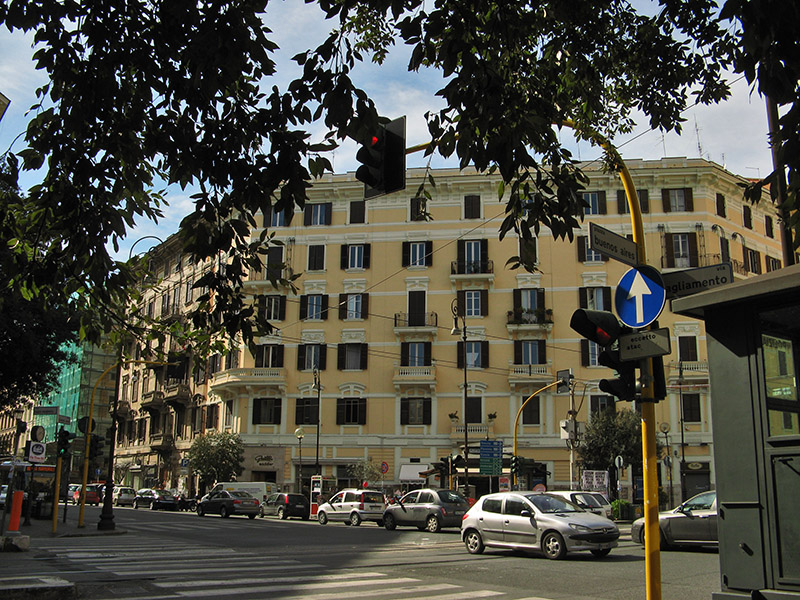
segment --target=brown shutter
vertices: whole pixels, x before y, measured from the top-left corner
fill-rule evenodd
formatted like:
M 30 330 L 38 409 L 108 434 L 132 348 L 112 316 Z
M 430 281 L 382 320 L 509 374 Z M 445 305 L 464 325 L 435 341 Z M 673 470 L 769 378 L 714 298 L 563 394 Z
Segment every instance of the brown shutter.
M 662 204 L 663 212 L 667 213 L 670 212 L 669 189 L 662 189 Z
M 671 268 L 675 267 L 674 247 L 673 238 L 673 234 L 669 233 L 665 233 L 665 250 L 666 256 L 664 257 L 666 261 L 666 267 Z
M 481 368 L 489 368 L 489 341 L 480 341 L 481 347 Z
M 627 195 L 624 189 L 622 190 L 617 190 L 617 198 L 618 214 L 628 214 L 629 210 L 628 209 Z
M 640 205 L 642 213 L 649 213 L 650 210 L 649 205 L 649 191 L 646 189 L 642 190 L 636 190 L 639 197 Z
M 579 307 L 584 309 L 588 308 L 588 292 L 586 287 L 580 287 L 579 290 Z
M 693 232 L 688 234 L 690 266 L 695 267 L 699 266 L 698 253 L 698 249 L 697 234 Z
M 692 188 L 685 188 L 684 191 L 685 210 L 688 212 L 693 212 L 693 192 Z
M 480 290 L 480 302 L 481 316 L 488 316 L 488 290 Z
M 338 316 L 340 320 L 345 320 L 347 316 L 347 302 L 348 294 L 339 294 L 338 298 L 339 298 Z
M 577 236 L 576 241 L 578 256 L 578 262 L 586 262 L 586 236 Z
M 607 214 L 607 210 L 606 193 L 605 191 L 598 191 L 598 208 L 599 214 Z
M 401 266 L 405 267 L 409 266 L 410 262 L 410 242 L 404 241 L 402 245 Z
M 580 339 L 581 351 L 581 362 L 582 366 L 589 366 L 589 341 L 586 339 Z

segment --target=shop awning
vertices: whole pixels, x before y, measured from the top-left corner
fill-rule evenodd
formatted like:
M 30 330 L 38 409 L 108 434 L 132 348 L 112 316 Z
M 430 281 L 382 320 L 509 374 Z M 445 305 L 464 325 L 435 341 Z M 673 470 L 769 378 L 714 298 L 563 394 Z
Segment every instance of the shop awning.
M 424 481 L 424 477 L 420 477 L 420 472 L 428 471 L 432 468 L 429 464 L 416 463 L 404 464 L 400 466 L 399 481 L 409 481 L 420 482 Z

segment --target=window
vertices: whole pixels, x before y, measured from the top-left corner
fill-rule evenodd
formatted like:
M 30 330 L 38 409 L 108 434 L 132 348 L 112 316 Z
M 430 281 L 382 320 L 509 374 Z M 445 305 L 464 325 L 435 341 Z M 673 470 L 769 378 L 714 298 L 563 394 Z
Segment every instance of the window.
M 518 498 L 512 497 L 507 497 L 503 509 L 503 514 L 515 516 L 521 516 L 522 510 L 529 510 L 528 505 L 522 500 Z
M 332 203 L 316 203 L 314 204 L 306 204 L 304 208 L 304 225 L 308 226 L 319 225 L 330 225 L 331 221 Z
M 300 299 L 300 320 L 326 320 L 328 316 L 328 296 L 320 294 L 310 294 L 308 295 L 302 295 Z
M 309 371 L 314 369 L 325 370 L 326 364 L 327 346 L 324 344 L 302 344 L 298 346 L 298 361 L 297 366 L 298 370 L 304 370 Z
M 662 189 L 662 203 L 664 212 L 693 212 L 693 196 L 691 188 L 683 188 L 681 189 Z
M 279 295 L 261 295 L 257 297 L 257 309 L 260 315 L 267 320 L 281 320 L 285 319 L 286 307 L 286 297 Z
M 370 267 L 370 244 L 353 244 L 351 245 L 342 245 L 341 250 L 341 269 L 365 269 Z
M 674 261 L 674 267 L 681 268 L 685 268 L 690 266 L 690 258 L 688 233 L 672 234 L 672 245 Z
M 519 239 L 519 255 L 521 260 L 530 263 L 534 264 L 538 262 L 538 238 L 532 238 L 527 240 L 521 237 Z
M 365 319 L 368 315 L 368 305 L 369 295 L 365 293 L 357 294 L 339 294 L 339 316 L 340 320 L 358 320 Z
M 696 336 L 688 336 L 678 336 L 678 359 L 682 362 L 694 362 L 698 360 L 697 340 Z
M 299 398 L 296 400 L 295 421 L 295 425 L 305 425 L 316 424 L 318 419 L 319 409 L 317 398 L 312 398 Z
M 479 195 L 466 195 L 464 198 L 464 219 L 476 219 L 480 218 L 481 208 Z
M 700 395 L 696 393 L 683 393 L 681 398 L 682 402 L 683 422 L 698 423 L 702 421 L 700 399 Z
M 188 303 L 192 302 L 193 298 L 193 290 L 192 288 L 193 284 L 193 279 L 188 279 L 185 284 L 184 297 L 184 302 L 188 304 Z
M 482 245 L 480 240 L 465 241 L 464 247 L 465 249 L 465 268 L 467 273 L 478 273 L 482 272 L 481 266 L 482 256 Z
M 234 402 L 231 400 L 224 402 L 224 408 L 225 412 L 224 415 L 224 428 L 231 428 L 233 425 L 233 412 Z
M 401 342 L 401 366 L 406 366 L 419 367 L 431 365 L 431 342 Z
M 264 344 L 256 347 L 255 362 L 255 368 L 276 368 L 283 367 L 284 355 L 284 349 L 282 345 L 276 344 Z
M 760 253 L 757 251 L 743 246 L 743 255 L 745 267 L 746 270 L 752 273 L 759 274 L 761 273 L 761 266 Z
M 488 290 L 461 290 L 457 292 L 457 309 L 459 315 L 470 316 L 488 316 Z
M 618 214 L 629 214 L 630 212 L 626 193 L 624 189 L 622 190 L 617 190 L 617 196 Z M 637 195 L 639 200 L 640 208 L 642 213 L 649 213 L 649 192 L 646 188 L 642 190 L 637 190 Z
M 716 194 L 716 214 L 721 217 L 726 217 L 726 200 L 724 195 L 720 194 Z
M 730 243 L 728 239 L 720 236 L 720 252 L 721 262 L 730 262 Z
M 581 354 L 582 366 L 598 366 L 598 358 L 601 348 L 594 342 L 584 339 L 580 339 L 581 347 Z
M 366 204 L 364 200 L 359 200 L 355 201 L 350 201 L 350 224 L 360 224 L 365 223 L 365 208 Z
M 168 292 L 161 295 L 161 315 L 168 315 L 169 313 L 170 301 L 170 297 Z
M 745 228 L 752 229 L 752 210 L 750 206 L 744 204 L 742 211 L 743 225 Z
M 467 368 L 488 368 L 489 341 L 469 341 L 465 342 L 461 341 L 458 344 L 458 368 L 463 370 L 465 357 L 464 350 L 466 344 L 466 364 Z
M 368 344 L 364 343 L 349 343 L 338 345 L 338 370 L 365 370 L 367 367 L 368 353 Z
M 599 412 L 607 410 L 612 412 L 616 412 L 616 404 L 613 396 L 601 395 L 592 395 L 590 398 L 590 408 L 591 414 L 598 414 Z
M 432 403 L 430 398 L 401 398 L 400 405 L 400 425 L 430 425 L 432 421 L 431 418 L 431 411 Z
M 771 216 L 765 214 L 765 235 L 770 238 L 774 238 L 774 229 L 773 220 Z
M 221 369 L 222 362 L 222 358 L 220 354 L 214 354 L 209 357 L 208 362 L 208 366 L 209 374 L 213 374 L 217 372 Z
M 424 221 L 425 217 L 426 203 L 424 198 L 412 198 L 410 202 L 410 221 Z
M 546 346 L 544 340 L 516 340 L 514 343 L 514 365 L 537 365 L 546 363 Z
M 671 268 L 677 268 L 694 267 L 698 266 L 698 257 L 697 234 L 693 232 L 691 233 L 672 233 L 664 234 L 663 240 L 663 248 L 665 253 L 664 262 L 666 267 Z
M 325 267 L 325 245 L 312 245 L 308 247 L 308 271 L 322 271 Z
M 482 404 L 482 397 L 466 397 L 465 414 L 465 423 L 483 423 Z
M 589 236 L 578 236 L 576 243 L 578 251 L 578 258 L 579 262 L 601 262 L 607 260 L 603 255 L 592 250 L 589 246 Z
M 274 424 L 276 425 L 281 423 L 281 398 L 253 398 L 252 424 Z
M 270 223 L 272 227 L 278 227 L 287 226 L 290 222 L 292 220 L 287 218 L 287 210 L 285 209 L 279 211 L 271 210 L 271 216 Z
M 608 311 L 612 310 L 611 287 L 583 287 L 579 289 L 579 303 L 581 308 L 593 310 Z
M 424 242 L 403 242 L 402 251 L 402 266 L 407 267 L 424 267 L 432 265 L 432 241 L 426 241 Z
M 337 425 L 362 425 L 366 424 L 366 398 L 341 398 L 337 400 Z
M 522 414 L 522 423 L 529 425 L 541 425 L 540 406 L 540 397 L 534 397 L 524 406 Z M 523 396 L 523 402 L 527 397 Z
M 779 259 L 768 256 L 765 256 L 766 271 L 769 272 L 781 269 L 782 261 Z
M 514 322 L 531 323 L 536 323 L 544 318 L 544 290 L 540 288 L 528 288 L 526 289 L 517 289 L 513 290 L 513 311 L 512 315 Z
M 238 368 L 239 364 L 239 350 L 235 348 L 229 351 L 226 355 L 225 359 L 226 369 L 231 369 Z
M 595 215 L 606 214 L 606 195 L 604 191 L 596 191 L 592 192 L 584 192 L 582 195 L 584 203 L 584 214 L 589 215 Z

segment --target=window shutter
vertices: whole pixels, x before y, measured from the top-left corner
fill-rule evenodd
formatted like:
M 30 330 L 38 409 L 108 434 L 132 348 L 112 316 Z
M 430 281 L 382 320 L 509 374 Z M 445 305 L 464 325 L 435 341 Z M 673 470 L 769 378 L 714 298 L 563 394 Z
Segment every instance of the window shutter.
M 410 242 L 404 241 L 402 244 L 402 249 L 401 266 L 405 267 L 409 266 L 410 262 Z
M 361 346 L 361 354 L 360 367 L 362 370 L 366 370 L 368 365 L 368 344 L 364 342 Z
M 538 364 L 547 364 L 546 349 L 546 344 L 545 340 L 537 340 L 538 348 Z
M 457 302 L 456 306 L 458 315 L 463 317 L 465 314 L 465 309 L 466 305 L 465 298 L 465 291 L 460 289 L 457 293 Z
M 688 213 L 693 211 L 693 192 L 692 188 L 684 188 L 685 209 Z
M 536 307 L 539 309 L 545 309 L 545 291 L 542 287 L 536 290 Z
M 606 191 L 598 191 L 598 206 L 599 214 L 606 214 L 607 212 Z
M 750 272 L 750 260 L 749 252 L 746 246 L 742 245 L 743 257 L 744 270 Z
M 328 319 L 329 298 L 328 294 L 322 295 L 321 317 L 323 321 Z
M 409 362 L 409 342 L 401 342 L 401 366 L 408 366 Z
M 312 206 L 307 204 L 304 208 L 304 226 L 310 226 L 312 221 Z
M 337 399 L 336 414 L 336 421 L 337 425 L 343 425 L 345 422 L 345 403 L 344 399 Z
M 589 366 L 589 340 L 585 339 L 580 339 L 581 351 L 581 362 L 582 366 Z
M 274 407 L 275 405 L 273 424 L 277 424 L 277 425 L 281 424 L 282 414 L 282 399 L 277 397 L 274 401 Z
M 324 217 L 324 221 L 326 225 L 331 225 L 332 219 L 332 204 L 332 202 L 324 203 L 324 211 L 325 215 Z
M 428 425 L 432 424 L 432 402 L 430 398 L 424 398 L 423 401 L 423 424 Z
M 675 265 L 674 249 L 673 234 L 667 233 L 665 236 L 665 253 L 666 267 L 673 268 Z
M 277 363 L 273 366 L 282 368 L 284 365 L 284 346 L 279 344 L 276 348 L 277 352 L 276 351 L 275 363 Z
M 586 236 L 577 236 L 576 241 L 577 250 L 578 254 L 578 262 L 586 262 Z
M 261 403 L 262 405 L 261 399 L 257 398 L 253 398 L 252 403 L 253 401 L 252 420 L 252 424 L 257 424 L 261 423 Z
M 626 193 L 624 189 L 620 190 L 617 190 L 617 200 L 618 214 L 629 214 L 628 206 L 627 197 Z
M 602 291 L 603 303 L 604 310 L 610 311 L 612 306 L 612 302 L 611 289 L 610 287 L 603 287 Z
M 296 402 L 295 421 L 295 425 L 300 425 L 304 424 L 304 411 L 305 399 L 298 398 Z
M 400 405 L 400 425 L 407 425 L 409 421 L 409 398 L 401 398 Z
M 366 425 L 366 411 L 367 405 L 366 398 L 358 398 L 358 425 Z
M 649 200 L 649 190 L 644 189 L 642 190 L 637 190 L 637 192 L 639 199 L 642 214 L 643 213 L 650 213 Z
M 432 362 L 432 356 L 431 349 L 432 345 L 431 342 L 424 342 L 424 366 L 431 366 Z
M 319 349 L 319 370 L 326 370 L 327 354 L 327 344 L 320 344 Z
M 425 262 L 426 266 L 432 266 L 433 245 L 433 241 L 425 241 Z
M 481 368 L 488 368 L 489 364 L 489 341 L 481 341 Z
M 365 223 L 365 201 L 361 200 L 362 201 L 351 201 L 350 206 L 350 223 Z
M 521 304 L 521 295 L 522 289 L 514 289 L 512 294 L 513 300 L 513 310 L 515 315 L 521 312 L 522 308 Z
M 488 290 L 481 290 L 479 295 L 480 299 L 480 304 L 481 316 L 488 316 Z
M 753 260 L 754 264 L 750 266 L 754 267 L 753 268 L 753 272 L 758 273 L 756 274 L 761 274 L 762 271 L 761 266 L 761 261 L 760 252 L 756 251 L 753 251 Z
M 288 206 L 283 209 L 286 216 L 285 217 L 286 226 L 289 226 L 294 216 L 294 210 L 292 206 Z
M 348 268 L 348 245 L 344 244 L 345 245 L 341 245 L 340 254 L 340 267 L 343 271 Z
M 689 252 L 690 266 L 695 267 L 699 266 L 698 253 L 698 249 L 697 234 L 693 232 L 688 235 L 689 248 Z
M 308 295 L 301 295 L 300 300 L 300 319 L 306 319 L 308 315 Z
M 361 294 L 362 302 L 362 318 L 366 319 L 369 315 L 369 295 L 370 294 L 366 293 Z
M 366 269 L 370 267 L 371 244 L 366 243 L 368 244 L 364 244 L 363 253 L 364 251 L 363 262 L 364 268 Z
M 464 369 L 465 362 L 464 349 L 464 342 L 460 340 L 457 344 L 457 369 Z
M 279 320 L 284 320 L 286 317 L 286 305 L 287 301 L 286 296 L 281 296 L 279 299 Z
M 258 345 L 256 348 L 255 359 L 254 364 L 256 368 L 264 367 L 264 345 Z
M 579 307 L 584 309 L 588 308 L 588 289 L 582 286 L 579 290 Z
M 337 348 L 337 368 L 342 371 L 345 367 L 346 353 L 346 348 L 347 350 L 346 344 L 339 344 Z
M 338 316 L 340 320 L 345 320 L 347 316 L 347 308 L 348 294 L 339 294 L 338 299 L 339 297 Z
M 516 366 L 522 364 L 522 341 L 518 340 L 515 340 L 513 349 L 514 353 L 513 362 Z
M 457 240 L 457 257 L 458 269 L 459 271 L 463 270 L 465 271 L 465 240 Z
M 273 207 L 270 205 L 264 210 L 263 217 L 263 225 L 265 229 L 269 228 L 271 227 L 271 223 L 273 211 Z
M 662 204 L 663 212 L 667 213 L 670 212 L 670 208 L 669 191 L 668 189 L 662 189 Z
M 489 240 L 485 239 L 480 240 L 481 256 L 480 258 L 482 266 L 488 264 L 489 255 L 488 252 L 488 241 Z
M 305 358 L 306 346 L 303 344 L 298 345 L 297 367 L 298 371 L 303 371 L 305 364 Z

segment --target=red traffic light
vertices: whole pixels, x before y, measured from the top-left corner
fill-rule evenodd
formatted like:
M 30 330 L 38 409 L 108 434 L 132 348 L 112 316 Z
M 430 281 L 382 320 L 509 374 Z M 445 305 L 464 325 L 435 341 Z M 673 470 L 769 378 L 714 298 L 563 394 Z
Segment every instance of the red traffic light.
M 570 327 L 585 338 L 598 344 L 603 347 L 609 346 L 615 342 L 623 331 L 622 326 L 616 316 L 612 312 L 583 309 L 578 309 L 573 313 L 570 323 Z

